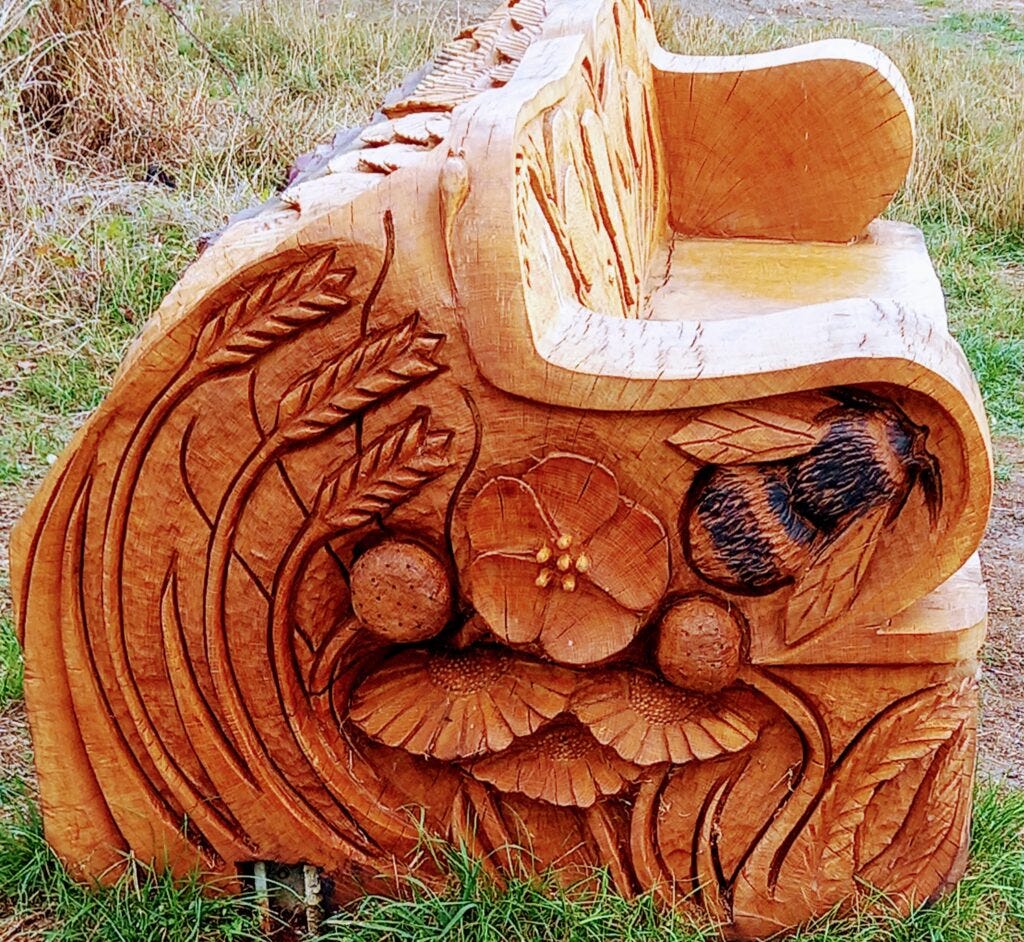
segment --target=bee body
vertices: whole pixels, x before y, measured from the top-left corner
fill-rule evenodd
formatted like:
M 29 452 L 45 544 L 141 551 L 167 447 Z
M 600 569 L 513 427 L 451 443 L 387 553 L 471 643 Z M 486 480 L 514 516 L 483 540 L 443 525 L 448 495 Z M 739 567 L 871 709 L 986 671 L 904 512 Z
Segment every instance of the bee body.
M 834 533 L 844 528 L 854 519 L 881 506 L 896 503 L 898 513 L 910 491 L 908 436 L 886 416 L 866 414 L 852 409 L 841 409 L 831 415 L 822 438 L 807 455 L 794 461 L 787 472 L 795 509 L 825 533 Z
M 817 537 L 816 529 L 794 509 L 785 466 L 756 464 L 741 466 L 713 466 L 703 470 L 695 483 L 693 504 L 684 540 L 690 563 L 707 581 L 734 592 L 760 594 L 771 592 L 785 585 L 807 560 Z
M 819 414 L 820 434 L 814 445 L 797 457 L 777 461 L 734 465 L 708 465 L 697 474 L 680 522 L 685 552 L 691 565 L 706 581 L 735 593 L 763 595 L 777 590 L 793 581 L 855 522 L 879 508 L 885 508 L 887 523 L 896 518 L 916 484 L 920 483 L 933 517 L 941 503 L 941 486 L 936 459 L 924 448 L 928 430 L 911 422 L 901 410 L 872 396 L 834 393 L 840 404 Z

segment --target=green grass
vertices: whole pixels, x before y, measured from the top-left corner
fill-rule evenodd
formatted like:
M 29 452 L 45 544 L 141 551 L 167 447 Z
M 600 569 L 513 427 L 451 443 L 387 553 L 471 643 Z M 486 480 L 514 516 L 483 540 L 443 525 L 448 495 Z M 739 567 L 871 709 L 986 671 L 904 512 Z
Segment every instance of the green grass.
M 698 927 L 665 911 L 648 896 L 625 903 L 603 879 L 592 880 L 576 895 L 560 892 L 545 884 L 518 882 L 498 891 L 474 861 L 453 853 L 450 857 L 455 886 L 447 895 L 420 891 L 412 901 L 397 901 L 376 897 L 365 898 L 355 909 L 331 917 L 323 938 L 347 942 L 546 942 L 662 942 L 701 942 L 719 938 L 715 930 Z M 879 902 L 881 912 L 829 917 L 791 937 L 796 942 L 1005 942 L 1024 941 L 1024 794 L 985 784 L 977 787 L 970 870 L 956 890 L 933 905 L 923 906 L 906 918 L 885 912 L 885 901 Z
M 973 38 L 980 40 L 985 47 L 991 50 L 998 50 L 1020 51 L 1024 50 L 1024 20 L 1005 12 L 981 11 L 959 11 L 945 15 L 938 25 L 938 30 L 952 34 L 956 39 Z
M 3 403 L 4 420 L 0 426 L 0 485 L 38 479 L 52 456 L 60 452 L 76 426 L 103 398 L 127 346 L 177 280 L 195 250 L 182 225 L 169 219 L 166 196 L 158 192 L 136 205 L 90 216 L 77 236 L 48 241 L 41 257 L 51 259 L 55 271 L 44 287 L 36 308 L 12 311 L 12 328 L 5 333 L 0 351 L 0 384 L 6 383 L 12 391 Z M 85 270 L 95 273 L 84 285 L 68 285 Z M 70 312 L 65 307 L 70 296 L 75 302 Z
M 619 897 L 600 874 L 568 893 L 545 881 L 515 881 L 501 889 L 488 879 L 478 861 L 453 851 L 445 855 L 451 875 L 449 892 L 438 893 L 412 887 L 409 899 L 396 900 L 372 896 L 326 920 L 320 938 L 340 942 L 699 942 L 718 938 L 713 928 L 699 927 L 665 910 L 648 895 L 630 903 Z M 16 786 L 8 786 L 9 797 L 18 811 L 0 824 L 0 914 L 5 908 L 14 915 L 47 912 L 53 919 L 53 939 L 130 942 L 253 939 L 258 919 L 252 899 L 204 895 L 196 879 L 175 884 L 134 864 L 114 887 L 87 889 L 71 880 L 47 847 L 34 806 Z M 1024 939 L 1024 795 L 983 784 L 977 789 L 970 870 L 956 890 L 935 904 L 922 907 L 905 919 L 881 912 L 827 918 L 792 937 L 799 942 L 1014 942 Z
M 922 212 L 911 219 L 923 230 L 946 296 L 951 329 L 965 351 L 981 387 L 993 429 L 998 434 L 1024 435 L 1024 230 L 993 232 L 975 230 L 968 224 L 949 220 Z
M 223 942 L 259 938 L 257 913 L 246 900 L 203 892 L 196 878 L 178 882 L 157 875 L 139 864 L 128 862 L 125 875 L 113 886 L 99 888 L 85 886 L 74 882 L 44 841 L 40 819 L 24 788 L 7 783 L 8 797 L 18 804 L 16 811 L 0 822 L 0 933 L 4 927 L 3 917 L 6 912 L 13 926 L 19 918 L 27 922 L 44 913 L 47 926 L 45 938 L 67 942 Z M 4 787 L 0 780 L 0 795 Z
M 23 662 L 20 648 L 14 632 L 13 620 L 8 615 L 0 615 L 0 711 L 12 702 L 21 698 L 23 690 Z M 4 804 L 0 796 L 0 807 Z

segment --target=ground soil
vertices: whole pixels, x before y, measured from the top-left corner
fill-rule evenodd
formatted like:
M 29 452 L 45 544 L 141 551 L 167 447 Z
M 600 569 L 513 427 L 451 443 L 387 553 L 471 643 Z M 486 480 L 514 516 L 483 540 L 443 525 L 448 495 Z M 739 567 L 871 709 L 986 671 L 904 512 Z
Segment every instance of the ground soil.
M 990 522 L 981 550 L 983 570 L 990 594 L 990 615 L 988 640 L 984 650 L 982 684 L 984 697 L 980 741 L 980 761 L 983 772 L 1018 786 L 1024 786 L 1024 633 L 1024 444 L 1004 438 L 997 443 L 1000 470 Z

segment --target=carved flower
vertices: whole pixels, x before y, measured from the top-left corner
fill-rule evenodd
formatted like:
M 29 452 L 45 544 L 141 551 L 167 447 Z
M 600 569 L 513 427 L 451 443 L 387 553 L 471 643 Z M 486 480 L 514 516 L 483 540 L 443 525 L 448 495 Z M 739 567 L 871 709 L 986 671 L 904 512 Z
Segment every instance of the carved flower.
M 570 671 L 547 664 L 541 664 L 492 647 L 475 647 L 460 651 L 406 650 L 388 660 L 366 678 L 354 692 L 350 706 L 350 719 L 365 733 L 384 744 L 446 761 L 471 757 L 508 748 L 515 738 L 530 735 L 566 708 L 576 680 Z
M 705 760 L 744 749 L 756 739 L 758 731 L 743 714 L 730 704 L 728 693 L 704 697 L 685 692 L 644 670 L 605 670 L 582 682 L 573 699 L 571 710 L 601 743 L 611 747 L 625 760 L 643 765 L 667 762 L 682 764 L 695 760 Z
M 471 546 L 469 593 L 478 612 L 498 636 L 512 644 L 538 643 L 548 655 L 565 664 L 596 663 L 620 651 L 632 640 L 648 612 L 664 593 L 670 575 L 666 530 L 653 514 L 621 496 L 614 474 L 595 461 L 575 455 L 555 454 L 542 460 L 520 477 L 496 476 L 483 487 L 469 508 L 467 524 Z
M 635 779 L 638 769 L 625 762 L 613 751 L 600 744 L 588 732 L 570 719 L 550 726 L 531 736 L 518 741 L 504 752 L 476 760 L 469 768 L 475 777 L 505 792 L 515 792 L 562 806 L 589 807 L 601 797 L 616 795 Z

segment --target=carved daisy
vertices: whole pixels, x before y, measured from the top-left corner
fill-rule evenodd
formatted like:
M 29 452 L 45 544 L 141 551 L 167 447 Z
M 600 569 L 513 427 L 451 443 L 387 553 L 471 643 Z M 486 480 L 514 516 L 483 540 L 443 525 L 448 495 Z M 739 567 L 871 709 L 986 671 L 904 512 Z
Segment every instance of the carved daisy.
M 531 736 L 518 741 L 504 752 L 476 760 L 470 767 L 471 774 L 505 792 L 516 792 L 560 806 L 591 807 L 599 798 L 616 795 L 634 780 L 638 770 L 595 740 L 587 731 L 571 719 L 550 726 Z
M 361 683 L 352 696 L 349 715 L 354 724 L 378 742 L 447 762 L 505 749 L 517 738 L 531 734 L 566 708 L 576 680 L 570 671 L 552 665 L 541 664 L 493 647 L 474 647 L 459 651 L 406 650 L 387 660 Z
M 682 764 L 695 760 L 705 760 L 744 749 L 756 740 L 758 729 L 731 704 L 728 693 L 705 697 L 686 692 L 645 671 L 623 669 L 603 671 L 581 682 L 571 704 L 571 711 L 601 743 L 611 747 L 623 759 L 641 765 L 651 765 L 664 762 Z
M 668 585 L 669 560 L 665 528 L 652 513 L 621 496 L 614 474 L 596 461 L 575 455 L 555 454 L 540 461 L 520 477 L 496 476 L 483 487 L 469 507 L 467 522 L 471 551 L 468 591 L 478 612 L 497 636 L 512 644 L 538 644 L 550 657 L 567 664 L 589 664 L 608 658 L 627 646 Z

